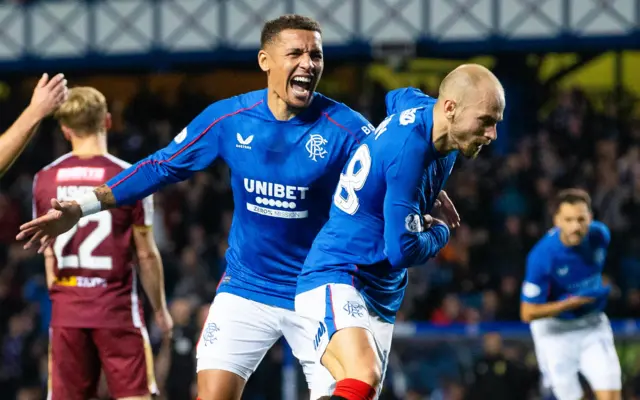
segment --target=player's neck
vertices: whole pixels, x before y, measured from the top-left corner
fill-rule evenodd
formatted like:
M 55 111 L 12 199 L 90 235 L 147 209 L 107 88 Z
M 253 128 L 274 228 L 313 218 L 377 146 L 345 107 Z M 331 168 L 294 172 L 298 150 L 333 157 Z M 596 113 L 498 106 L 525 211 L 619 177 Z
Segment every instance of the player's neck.
M 97 134 L 91 135 L 84 137 L 75 137 L 71 138 L 72 154 L 79 157 L 89 157 L 103 155 L 107 153 L 107 146 L 106 135 L 102 132 Z
M 456 144 L 451 140 L 451 136 L 449 134 L 449 126 L 448 122 L 443 114 L 437 112 L 437 104 L 433 109 L 432 141 L 436 150 L 442 154 L 446 154 L 456 149 Z
M 268 107 L 275 118 L 280 121 L 287 121 L 295 117 L 300 111 L 299 109 L 293 109 L 287 105 L 285 101 L 278 96 L 278 94 L 271 90 L 268 91 L 267 99 Z

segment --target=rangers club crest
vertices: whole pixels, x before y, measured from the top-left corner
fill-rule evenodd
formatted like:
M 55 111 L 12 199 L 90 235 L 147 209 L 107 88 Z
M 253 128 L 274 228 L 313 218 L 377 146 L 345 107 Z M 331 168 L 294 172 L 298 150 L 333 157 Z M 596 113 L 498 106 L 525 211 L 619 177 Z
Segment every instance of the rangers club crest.
M 312 160 L 317 162 L 317 157 L 323 158 L 328 153 L 323 146 L 327 144 L 327 140 L 323 138 L 320 134 L 311 134 L 310 137 L 305 146 L 306 150 L 309 152 L 309 156 Z

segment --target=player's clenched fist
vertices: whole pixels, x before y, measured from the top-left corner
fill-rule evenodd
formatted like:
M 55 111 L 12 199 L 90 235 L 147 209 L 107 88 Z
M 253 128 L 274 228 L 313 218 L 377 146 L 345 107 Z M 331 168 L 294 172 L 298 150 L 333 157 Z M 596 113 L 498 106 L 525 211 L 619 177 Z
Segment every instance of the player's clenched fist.
M 52 208 L 48 213 L 21 226 L 20 232 L 15 239 L 20 240 L 31 238 L 24 246 L 25 249 L 29 249 L 39 241 L 40 245 L 38 253 L 42 253 L 47 247 L 51 245 L 57 236 L 71 229 L 79 221 L 82 216 L 82 211 L 80 207 L 76 202 L 71 201 L 59 201 L 53 198 L 51 201 Z
M 441 224 L 447 226 L 447 223 L 442 220 L 435 218 L 428 214 L 424 214 L 426 215 L 423 215 L 424 225 L 423 230 L 425 231 L 433 226 L 437 224 Z
M 68 95 L 67 81 L 61 73 L 56 75 L 50 80 L 48 74 L 44 73 L 36 86 L 31 100 L 30 107 L 34 109 L 40 119 L 44 118 L 55 110 L 67 99 Z

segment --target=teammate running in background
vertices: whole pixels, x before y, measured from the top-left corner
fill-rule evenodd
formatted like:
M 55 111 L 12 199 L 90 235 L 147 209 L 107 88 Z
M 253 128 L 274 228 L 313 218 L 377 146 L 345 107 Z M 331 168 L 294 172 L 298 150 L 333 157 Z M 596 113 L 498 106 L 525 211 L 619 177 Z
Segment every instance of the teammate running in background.
M 43 74 L 36 86 L 30 104 L 8 130 L 4 134 L 0 135 L 0 177 L 4 175 L 17 158 L 22 152 L 35 133 L 40 122 L 66 100 L 68 93 L 67 86 L 67 82 L 63 74 L 59 74 L 50 79 L 47 74 Z
M 271 346 L 283 335 L 302 365 L 313 398 L 330 395 L 334 381 L 325 369 L 315 367 L 315 353 L 309 345 L 313 339 L 311 322 L 293 312 L 297 278 L 314 238 L 327 220 L 334 190 L 340 178 L 340 172 L 354 149 L 373 128 L 361 115 L 344 105 L 315 92 L 324 68 L 321 31 L 317 21 L 298 15 L 286 15 L 265 23 L 262 32 L 258 63 L 267 76 L 267 88 L 216 102 L 201 113 L 166 147 L 129 168 L 96 189 L 69 201 L 53 202 L 54 211 L 23 226 L 19 239 L 31 236 L 28 246 L 43 239 L 42 248 L 54 238 L 74 226 L 81 217 L 135 202 L 169 184 L 188 179 L 194 172 L 207 168 L 216 158 L 221 158 L 230 166 L 235 208 L 226 256 L 227 267 L 203 330 L 197 349 L 198 392 L 201 399 L 240 399 L 245 384 Z
M 560 400 L 577 400 L 584 396 L 577 372 L 582 373 L 594 391 L 598 400 L 621 400 L 621 369 L 609 320 L 604 312 L 610 287 L 602 284 L 602 273 L 610 240 L 610 232 L 605 224 L 592 220 L 590 196 L 584 190 L 568 189 L 558 193 L 555 206 L 554 226 L 529 252 L 521 297 L 521 316 L 523 321 L 529 322 L 542 375 L 545 382 L 549 383 L 555 396 Z
M 59 236 L 45 251 L 46 276 L 52 303 L 50 341 L 49 400 L 86 400 L 95 396 L 101 370 L 104 371 L 111 396 L 117 399 L 137 400 L 148 399 L 157 391 L 151 350 L 145 325 L 134 263 L 135 255 L 139 264 L 140 280 L 155 313 L 155 320 L 166 334 L 170 333 L 172 325 L 165 298 L 162 262 L 152 234 L 153 199 L 149 196 L 124 207 L 87 216 L 76 222 L 69 231 Z M 42 169 L 34 178 L 34 217 L 44 215 L 51 207 L 51 198 L 66 200 L 92 190 L 95 185 L 118 174 L 131 165 L 107 153 L 106 133 L 111 124 L 105 97 L 90 86 L 71 89 L 68 100 L 55 112 L 65 138 L 71 142 L 72 151 Z
M 438 100 L 431 98 L 414 89 L 399 89 L 388 94 L 386 99 L 388 116 L 357 150 L 343 170 L 334 198 L 329 220 L 314 242 L 299 278 L 295 304 L 296 312 L 315 321 L 316 336 L 313 343 L 319 359 L 338 382 L 332 399 L 362 400 L 376 398 L 380 393 L 391 343 L 395 317 L 402 301 L 407 280 L 407 268 L 424 263 L 446 245 L 450 234 L 448 226 L 458 226 L 458 216 L 454 209 L 446 215 L 447 223 L 430 215 L 451 172 L 459 152 L 468 157 L 475 157 L 483 146 L 497 138 L 496 124 L 502 119 L 505 101 L 503 88 L 495 76 L 487 69 L 478 65 L 463 65 L 451 72 L 441 83 Z

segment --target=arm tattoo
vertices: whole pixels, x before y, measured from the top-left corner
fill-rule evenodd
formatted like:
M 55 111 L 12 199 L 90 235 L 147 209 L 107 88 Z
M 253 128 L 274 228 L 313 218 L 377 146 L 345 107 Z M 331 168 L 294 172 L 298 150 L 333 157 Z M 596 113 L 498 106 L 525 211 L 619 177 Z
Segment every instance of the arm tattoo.
M 105 184 L 93 190 L 101 204 L 101 209 L 104 210 L 115 208 L 117 206 L 115 198 L 110 188 Z

